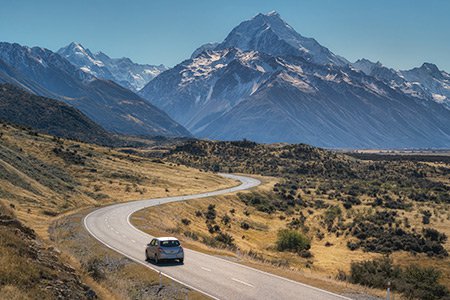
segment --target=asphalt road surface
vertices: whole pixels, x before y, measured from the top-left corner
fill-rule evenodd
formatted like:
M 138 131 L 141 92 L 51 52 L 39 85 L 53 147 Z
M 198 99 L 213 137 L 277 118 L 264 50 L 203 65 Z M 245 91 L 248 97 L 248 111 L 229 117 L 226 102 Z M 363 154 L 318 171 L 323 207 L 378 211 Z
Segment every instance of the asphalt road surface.
M 216 299 L 306 299 L 310 300 L 319 299 L 350 299 L 345 297 L 284 278 L 241 265 L 224 259 L 194 251 L 185 248 L 185 264 L 169 263 L 157 265 L 145 261 L 145 246 L 151 241 L 152 237 L 134 227 L 129 220 L 132 214 L 141 209 L 166 203 L 207 197 L 230 193 L 251 188 L 260 185 L 260 180 L 242 176 L 227 174 L 220 174 L 225 177 L 241 181 L 241 185 L 231 188 L 193 195 L 171 197 L 143 200 L 113 205 L 98 209 L 92 212 L 84 218 L 84 224 L 89 233 L 106 246 L 139 263 L 153 270 L 160 271 L 163 275 Z

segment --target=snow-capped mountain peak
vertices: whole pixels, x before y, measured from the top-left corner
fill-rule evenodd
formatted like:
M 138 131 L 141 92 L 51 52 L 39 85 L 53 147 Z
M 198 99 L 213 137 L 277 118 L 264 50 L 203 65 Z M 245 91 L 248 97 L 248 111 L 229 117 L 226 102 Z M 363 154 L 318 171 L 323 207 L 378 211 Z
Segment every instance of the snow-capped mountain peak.
M 439 103 L 444 103 L 450 110 L 450 75 L 444 71 L 439 70 L 439 69 L 435 64 L 429 63 L 423 63 L 422 66 L 414 68 L 410 70 L 404 70 L 400 72 L 405 79 L 409 82 L 422 90 L 424 95 L 429 99 L 431 99 Z
M 384 66 L 379 61 L 375 63 L 367 59 L 363 58 L 364 59 L 360 59 L 350 65 L 356 70 L 361 71 L 367 75 L 371 75 L 374 70 L 374 69 L 379 68 Z
M 315 39 L 304 37 L 298 33 L 288 24 L 283 20 L 277 12 L 271 12 L 267 14 L 259 14 L 249 20 L 243 22 L 233 29 L 223 42 L 218 45 L 216 49 L 222 49 L 230 47 L 235 47 L 245 51 L 250 50 L 255 50 L 277 56 L 290 55 L 302 57 L 307 60 L 319 64 L 347 65 L 348 61 L 334 54 L 325 47 L 321 46 Z
M 111 58 L 106 54 L 100 51 L 94 54 L 87 48 L 83 47 L 80 43 L 72 42 L 71 44 L 58 50 L 58 53 L 84 72 L 94 75 L 96 77 L 113 81 L 125 87 L 134 91 L 137 91 L 144 87 L 148 82 L 159 74 L 167 69 L 164 65 L 154 66 L 156 65 L 143 65 L 135 63 L 130 59 L 126 57 L 118 58 Z
M 104 64 L 100 61 L 95 59 L 95 56 L 91 52 L 89 49 L 83 47 L 80 43 L 72 42 L 72 43 L 65 47 L 60 49 L 58 52 L 61 55 L 66 58 L 70 56 L 72 60 L 77 60 L 80 64 L 89 65 L 93 64 L 99 66 L 104 66 Z

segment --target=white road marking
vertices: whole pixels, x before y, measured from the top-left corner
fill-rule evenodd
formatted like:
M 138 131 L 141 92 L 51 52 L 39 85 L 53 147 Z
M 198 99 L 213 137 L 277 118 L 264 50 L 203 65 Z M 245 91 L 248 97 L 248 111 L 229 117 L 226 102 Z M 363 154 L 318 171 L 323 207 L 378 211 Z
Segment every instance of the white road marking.
M 207 268 L 203 267 L 200 268 L 206 271 L 211 272 L 211 270 Z
M 133 239 L 131 239 L 131 242 L 135 243 L 137 242 Z
M 250 284 L 235 278 L 231 278 L 231 280 L 235 281 L 247 286 L 254 288 L 254 286 Z

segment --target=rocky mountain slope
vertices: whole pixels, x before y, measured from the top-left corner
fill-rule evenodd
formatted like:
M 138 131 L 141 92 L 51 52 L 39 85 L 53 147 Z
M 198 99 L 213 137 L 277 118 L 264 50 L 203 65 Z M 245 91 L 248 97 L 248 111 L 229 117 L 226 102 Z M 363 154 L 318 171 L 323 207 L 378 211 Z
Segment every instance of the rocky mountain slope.
M 357 70 L 344 59 L 325 48 L 312 39 L 306 38 L 297 33 L 275 13 L 260 14 L 236 27 L 223 42 L 215 46 L 210 44 L 200 48 L 199 54 L 162 73 L 143 88 L 140 94 L 187 128 L 198 137 L 226 140 L 237 140 L 245 138 L 266 143 L 278 142 L 307 143 L 323 147 L 358 148 L 450 147 L 450 111 L 439 103 L 411 95 L 374 76 Z
M 38 95 L 60 100 L 77 108 L 94 121 L 109 131 L 114 133 L 152 136 L 156 135 L 185 136 L 189 135 L 188 131 L 169 117 L 164 112 L 150 104 L 134 93 L 111 81 L 96 78 L 92 75 L 81 70 L 59 55 L 47 49 L 36 47 L 31 48 L 17 44 L 0 43 L 0 81 L 20 86 L 25 89 Z
M 149 81 L 167 69 L 164 65 L 157 65 L 139 64 L 135 63 L 130 59 L 125 57 L 121 58 L 111 58 L 103 52 L 93 53 L 88 49 L 83 47 L 81 44 L 73 42 L 72 43 L 58 50 L 57 53 L 65 58 L 74 65 L 84 71 L 98 78 L 112 80 L 126 88 L 135 91 L 142 89 Z
M 436 65 L 429 63 L 424 63 L 421 67 L 417 67 L 410 70 L 401 70 L 399 71 L 383 66 L 380 62 L 374 63 L 366 59 L 361 59 L 352 64 L 353 68 L 384 82 L 391 87 L 399 90 L 404 93 L 415 97 L 421 99 L 434 101 L 438 103 L 443 103 L 446 107 L 450 109 L 450 74 L 442 70 L 439 70 Z

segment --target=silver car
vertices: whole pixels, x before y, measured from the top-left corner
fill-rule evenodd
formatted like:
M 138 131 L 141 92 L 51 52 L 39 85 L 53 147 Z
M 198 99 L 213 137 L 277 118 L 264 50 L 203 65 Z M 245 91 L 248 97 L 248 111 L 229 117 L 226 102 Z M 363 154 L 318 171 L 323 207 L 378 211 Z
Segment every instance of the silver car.
M 145 252 L 146 256 L 146 260 L 153 260 L 157 264 L 162 260 L 177 260 L 182 264 L 184 260 L 184 251 L 180 244 L 179 240 L 173 237 L 160 237 L 158 238 L 154 238 L 147 246 Z

